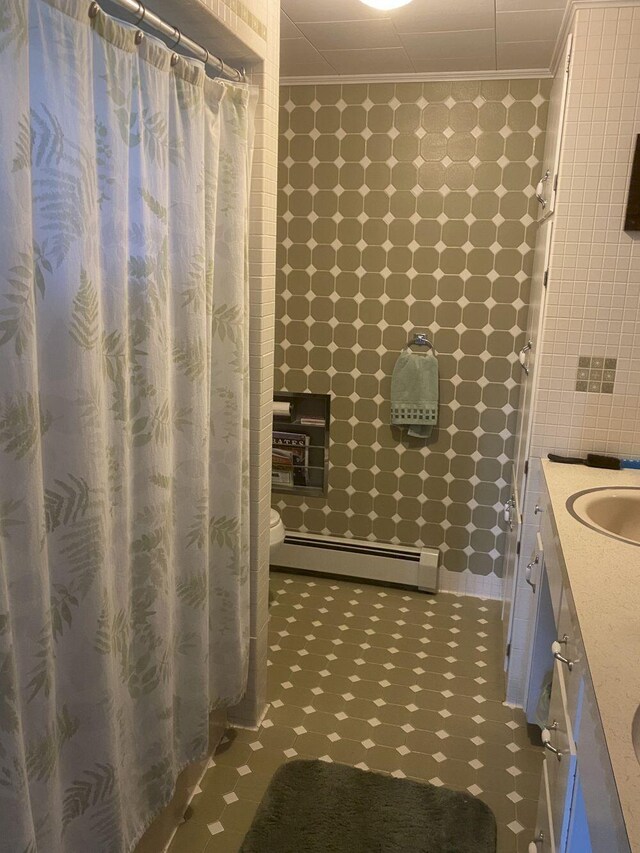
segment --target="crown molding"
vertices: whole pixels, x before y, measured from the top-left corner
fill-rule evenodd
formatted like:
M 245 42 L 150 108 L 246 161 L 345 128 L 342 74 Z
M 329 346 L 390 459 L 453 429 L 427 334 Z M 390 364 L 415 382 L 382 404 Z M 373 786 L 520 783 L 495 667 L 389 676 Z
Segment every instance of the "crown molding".
M 568 35 L 572 30 L 577 0 L 569 0 L 565 9 L 559 32 L 555 44 L 550 65 L 550 70 L 554 78 L 564 52 L 564 45 Z
M 564 13 L 559 33 L 555 45 L 550 68 L 552 77 L 555 75 L 559 64 L 564 56 L 564 47 L 568 34 L 572 31 L 576 12 L 582 9 L 597 8 L 620 7 L 631 7 L 640 6 L 640 0 L 569 0 Z
M 553 76 L 548 68 L 522 69 L 491 71 L 463 72 L 442 72 L 387 74 L 340 75 L 314 76 L 284 76 L 280 78 L 280 85 L 318 85 L 364 83 L 391 83 L 416 82 L 487 80 L 547 78 Z

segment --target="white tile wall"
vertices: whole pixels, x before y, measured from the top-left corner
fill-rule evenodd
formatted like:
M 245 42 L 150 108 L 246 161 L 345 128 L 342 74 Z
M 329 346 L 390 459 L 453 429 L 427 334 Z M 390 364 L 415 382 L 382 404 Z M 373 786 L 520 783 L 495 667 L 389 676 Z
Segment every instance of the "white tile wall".
M 441 592 L 447 592 L 476 597 L 492 599 L 501 599 L 503 592 L 502 579 L 493 574 L 485 576 L 477 575 L 467 570 L 460 572 L 452 572 L 441 566 L 439 577 L 439 588 Z
M 640 457 L 640 234 L 625 234 L 623 226 L 632 159 L 640 123 L 640 2 L 618 7 L 577 9 L 573 23 L 573 50 L 556 209 L 545 322 L 540 351 L 538 396 L 534 415 L 530 467 L 523 516 L 520 567 L 530 559 L 540 518 L 533 512 L 542 492 L 539 460 L 551 451 L 573 455 L 599 452 Z M 521 705 L 524 698 L 533 616 L 531 591 L 521 571 L 515 593 L 511 659 L 506 701 Z M 614 394 L 575 392 L 578 359 L 580 355 L 618 358 Z
M 581 9 L 575 14 L 574 45 L 556 215 L 554 248 L 551 260 L 547 313 L 540 366 L 540 392 L 534 424 L 533 455 L 543 456 L 550 450 L 567 453 L 608 452 L 617 455 L 640 455 L 640 234 L 628 234 L 622 231 L 633 151 L 640 128 L 640 4 L 633 6 Z M 575 392 L 578 355 L 601 355 L 618 358 L 614 394 Z
M 273 378 L 277 164 L 278 59 L 279 43 L 279 3 L 275 0 L 262 4 L 262 13 L 267 12 L 267 57 L 261 69 L 251 75 L 252 82 L 260 87 L 260 106 L 257 119 L 252 190 L 250 272 L 251 305 L 250 310 L 250 374 L 251 388 L 250 415 L 251 453 L 250 467 L 251 491 L 251 654 L 248 689 L 243 702 L 229 713 L 230 721 L 239 726 L 255 726 L 263 715 L 266 704 L 269 542 L 269 521 L 271 478 L 271 403 L 273 396 Z

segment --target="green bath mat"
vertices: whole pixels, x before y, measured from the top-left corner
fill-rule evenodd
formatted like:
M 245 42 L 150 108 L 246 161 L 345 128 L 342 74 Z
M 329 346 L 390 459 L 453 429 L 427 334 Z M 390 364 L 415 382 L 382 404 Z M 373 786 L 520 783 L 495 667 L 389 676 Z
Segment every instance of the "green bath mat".
M 252 825 L 243 842 L 240 853 L 496 853 L 496 823 L 493 813 L 486 804 L 468 794 L 405 779 L 400 779 L 339 764 L 331 764 L 316 760 L 298 760 L 282 765 L 275 774 L 260 804 Z

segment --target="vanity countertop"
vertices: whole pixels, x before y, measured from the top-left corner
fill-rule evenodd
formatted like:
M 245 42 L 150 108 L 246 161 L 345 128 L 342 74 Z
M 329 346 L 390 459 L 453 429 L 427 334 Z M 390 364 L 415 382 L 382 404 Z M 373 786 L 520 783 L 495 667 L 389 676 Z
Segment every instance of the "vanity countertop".
M 633 718 L 640 701 L 640 547 L 599 533 L 582 524 L 566 510 L 567 499 L 578 491 L 601 487 L 640 486 L 640 470 L 615 471 L 555 463 L 543 459 L 542 467 L 549 494 L 565 571 L 575 605 L 576 612 L 631 848 L 634 853 L 640 853 L 640 765 L 634 753 L 631 734 Z

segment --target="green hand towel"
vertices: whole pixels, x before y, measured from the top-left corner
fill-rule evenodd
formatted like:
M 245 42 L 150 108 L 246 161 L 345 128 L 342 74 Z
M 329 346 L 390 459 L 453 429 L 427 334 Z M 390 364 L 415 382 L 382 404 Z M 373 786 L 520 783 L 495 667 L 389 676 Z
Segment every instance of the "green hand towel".
M 401 352 L 393 371 L 391 385 L 391 424 L 408 427 L 408 435 L 423 438 L 429 438 L 433 427 L 437 423 L 438 407 L 438 360 L 432 353 L 418 354 L 405 349 Z

